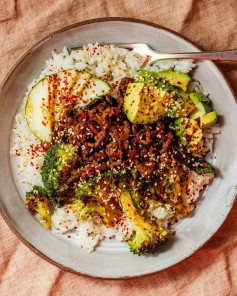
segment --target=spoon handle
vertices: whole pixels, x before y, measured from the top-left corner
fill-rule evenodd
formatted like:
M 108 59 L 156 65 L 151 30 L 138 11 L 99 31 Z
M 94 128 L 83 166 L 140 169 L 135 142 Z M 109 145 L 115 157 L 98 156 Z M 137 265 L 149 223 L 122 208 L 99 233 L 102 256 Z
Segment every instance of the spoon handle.
M 233 49 L 233 50 L 220 51 L 212 52 L 199 52 L 179 53 L 160 53 L 153 51 L 151 55 L 151 62 L 149 63 L 153 63 L 157 60 L 166 59 L 193 59 L 212 60 L 216 60 L 237 61 L 237 49 Z

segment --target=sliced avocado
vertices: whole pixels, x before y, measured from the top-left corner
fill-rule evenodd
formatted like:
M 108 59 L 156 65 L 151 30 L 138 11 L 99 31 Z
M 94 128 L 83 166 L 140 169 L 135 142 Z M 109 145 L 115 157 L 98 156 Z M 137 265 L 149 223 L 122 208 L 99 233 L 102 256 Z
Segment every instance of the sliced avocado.
M 182 91 L 179 92 L 180 97 L 184 100 L 184 104 L 182 106 L 180 111 L 179 112 L 179 116 L 182 117 L 187 117 L 195 108 L 195 107 L 191 101 L 190 100 L 187 93 L 186 93 Z
M 134 122 L 140 105 L 141 105 L 141 97 L 143 89 L 145 84 L 143 83 L 129 83 L 127 87 L 126 94 L 124 98 L 124 111 L 128 118 L 130 122 Z
M 179 87 L 186 92 L 188 84 L 191 79 L 187 74 L 182 72 L 169 69 L 167 70 L 165 70 L 157 72 L 158 75 L 162 77 L 168 82 L 172 85 L 178 86 Z
M 170 100 L 170 94 L 167 92 L 159 89 L 150 85 L 143 83 L 129 83 L 127 89 L 126 94 L 124 100 L 124 110 L 128 118 L 131 122 L 136 123 L 143 124 L 152 123 L 163 117 L 167 114 L 168 110 L 167 106 Z
M 159 82 L 159 77 L 156 72 L 152 71 L 143 70 L 139 72 L 137 77 L 134 80 L 135 83 L 143 83 L 158 87 L 159 88 L 158 84 L 160 81 L 160 85 L 161 87 L 163 83 L 160 80 Z
M 216 124 L 217 120 L 217 115 L 216 111 L 211 111 L 213 112 L 210 112 L 201 116 L 200 119 L 200 124 L 201 128 L 207 128 L 215 124 Z
M 200 102 L 209 104 L 211 102 L 209 98 L 205 95 L 203 93 L 193 92 L 195 93 L 190 93 L 190 98 L 194 105 L 196 105 Z
M 201 140 L 203 135 L 201 130 L 198 124 L 195 120 L 187 118 L 179 118 L 175 120 L 174 125 L 176 136 L 181 139 L 180 140 L 181 144 L 185 146 L 187 150 L 189 150 L 192 152 L 196 150 Z
M 189 99 L 188 94 L 182 91 L 176 91 L 177 98 L 174 101 L 172 105 L 169 109 L 169 113 L 168 116 L 177 118 L 178 117 L 187 117 L 195 108 L 195 107 L 191 101 Z
M 201 118 L 201 116 L 211 111 L 210 107 L 207 104 L 200 102 L 195 106 L 195 108 L 192 112 L 189 117 L 192 119 L 196 119 Z
M 159 76 L 157 72 L 156 72 L 144 70 L 140 71 L 134 81 L 136 83 L 143 83 L 151 85 L 163 90 L 173 92 L 171 91 L 175 91 L 175 89 L 171 84 L 164 80 L 162 76 Z

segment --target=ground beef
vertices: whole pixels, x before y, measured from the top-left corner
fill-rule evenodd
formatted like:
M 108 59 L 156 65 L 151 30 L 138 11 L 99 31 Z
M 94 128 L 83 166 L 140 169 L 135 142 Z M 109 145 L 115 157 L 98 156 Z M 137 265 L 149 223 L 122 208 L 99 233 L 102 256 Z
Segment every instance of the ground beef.
M 170 149 L 173 139 L 173 134 L 169 131 L 164 142 L 162 144 L 162 148 L 161 146 L 160 153 L 162 154 L 166 152 Z
M 79 147 L 79 158 L 82 162 L 78 168 L 78 176 L 83 180 L 106 170 L 107 169 L 117 170 L 123 168 L 133 169 L 139 172 L 143 178 L 150 179 L 157 174 L 157 170 L 163 165 L 160 163 L 164 161 L 166 153 L 171 151 L 173 136 L 171 132 L 162 121 L 157 121 L 153 124 L 142 125 L 129 122 L 124 112 L 121 103 L 128 83 L 132 82 L 132 79 L 126 77 L 121 80 L 118 92 L 120 100 L 119 103 L 110 96 L 106 96 L 106 100 L 99 100 L 92 105 L 86 108 L 77 110 L 76 112 L 69 111 L 65 113 L 61 121 L 54 124 L 53 142 L 58 142 L 62 141 L 70 143 Z M 69 170 L 65 175 L 69 175 Z M 160 158 L 161 154 L 163 158 Z
M 129 83 L 133 83 L 134 81 L 134 79 L 129 77 L 126 77 L 122 78 L 119 85 L 117 94 L 119 102 L 121 103 L 119 104 L 123 104 L 124 96 L 125 96 L 127 87 Z

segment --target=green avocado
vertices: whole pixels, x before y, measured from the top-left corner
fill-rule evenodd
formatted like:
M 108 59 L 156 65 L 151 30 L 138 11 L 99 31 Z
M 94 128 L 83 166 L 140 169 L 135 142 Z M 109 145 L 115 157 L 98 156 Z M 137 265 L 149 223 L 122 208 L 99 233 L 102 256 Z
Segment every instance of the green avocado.
M 195 104 L 195 109 L 191 112 L 190 117 L 192 119 L 196 119 L 201 118 L 201 116 L 211 111 L 210 107 L 207 104 L 200 102 L 196 105 Z
M 191 100 L 194 105 L 196 105 L 200 102 L 209 104 L 211 102 L 209 98 L 205 95 L 203 93 L 193 92 L 195 93 L 190 93 L 190 95 L 189 95 Z
M 151 71 L 144 70 L 140 71 L 134 81 L 136 83 L 143 83 L 154 86 L 158 88 L 167 91 L 171 91 L 169 92 L 175 91 L 175 88 L 169 83 L 162 78 L 164 77 L 159 76 L 157 72 Z
M 158 75 L 162 77 L 168 82 L 172 85 L 178 86 L 179 87 L 184 91 L 188 90 L 187 89 L 188 84 L 191 79 L 187 74 L 182 72 L 169 69 L 167 70 L 165 70 L 157 72 Z
M 201 128 L 207 128 L 215 124 L 216 124 L 217 119 L 217 115 L 216 111 L 211 111 L 213 112 L 210 112 L 201 116 L 200 119 L 200 124 Z
M 175 120 L 174 124 L 175 132 L 176 136 L 180 139 L 180 143 L 186 147 L 186 149 L 191 151 L 192 152 L 196 150 L 201 140 L 203 135 L 201 130 L 198 124 L 195 120 L 187 118 L 179 118 Z
M 188 94 L 183 91 L 177 91 L 176 89 L 176 98 L 169 108 L 169 111 L 168 116 L 174 118 L 183 117 L 187 117 L 195 108 L 194 104 L 189 100 Z
M 156 87 L 142 83 L 129 83 L 126 92 L 124 99 L 124 111 L 129 121 L 133 123 L 144 124 L 152 123 L 165 116 L 168 110 L 167 106 L 170 100 L 170 94 L 163 90 L 161 90 Z

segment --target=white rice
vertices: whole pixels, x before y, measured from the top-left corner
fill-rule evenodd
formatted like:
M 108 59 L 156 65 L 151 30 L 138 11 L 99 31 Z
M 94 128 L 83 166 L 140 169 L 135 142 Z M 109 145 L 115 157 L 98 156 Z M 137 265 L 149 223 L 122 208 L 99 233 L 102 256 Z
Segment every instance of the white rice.
M 26 122 L 24 112 L 24 108 L 28 94 L 36 82 L 48 75 L 64 70 L 70 69 L 85 70 L 109 82 L 114 88 L 113 95 L 116 96 L 117 87 L 121 78 L 125 76 L 135 77 L 141 69 L 145 69 L 157 72 L 161 70 L 170 68 L 187 73 L 196 66 L 192 60 L 174 60 L 160 61 L 152 66 L 147 65 L 149 58 L 132 53 L 125 49 L 120 49 L 113 46 L 107 47 L 101 47 L 96 43 L 86 45 L 82 50 L 69 52 L 65 46 L 62 53 L 53 52 L 51 58 L 46 61 L 46 66 L 39 77 L 30 84 L 27 91 L 15 120 L 13 140 L 11 146 L 11 154 L 14 155 L 22 154 L 14 159 L 18 167 L 18 174 L 21 178 L 21 182 L 28 184 L 28 191 L 32 185 L 41 185 L 40 168 L 44 158 L 44 152 L 37 152 L 35 157 L 32 160 L 32 150 L 31 145 L 34 146 L 41 143 L 31 132 Z M 116 236 L 117 239 L 124 240 L 131 232 L 131 223 L 124 218 L 121 224 L 112 229 L 108 229 L 99 221 L 95 224 L 90 220 L 83 222 L 78 220 L 78 216 L 66 207 L 55 210 L 52 219 L 52 231 L 56 233 L 75 240 L 80 246 L 92 251 L 99 240 L 108 237 Z M 190 187 L 192 190 L 192 198 L 196 199 L 201 189 L 213 176 L 199 176 L 194 172 L 190 172 Z M 152 211 L 154 216 L 165 221 L 171 218 L 174 214 L 169 206 L 162 207 L 157 204 L 157 208 Z M 191 82 L 189 88 L 192 91 L 196 91 L 205 92 L 199 82 Z M 206 139 L 212 144 L 213 130 L 207 130 Z M 192 179 L 199 180 L 196 185 L 192 184 Z M 190 202 L 190 197 L 184 196 Z

